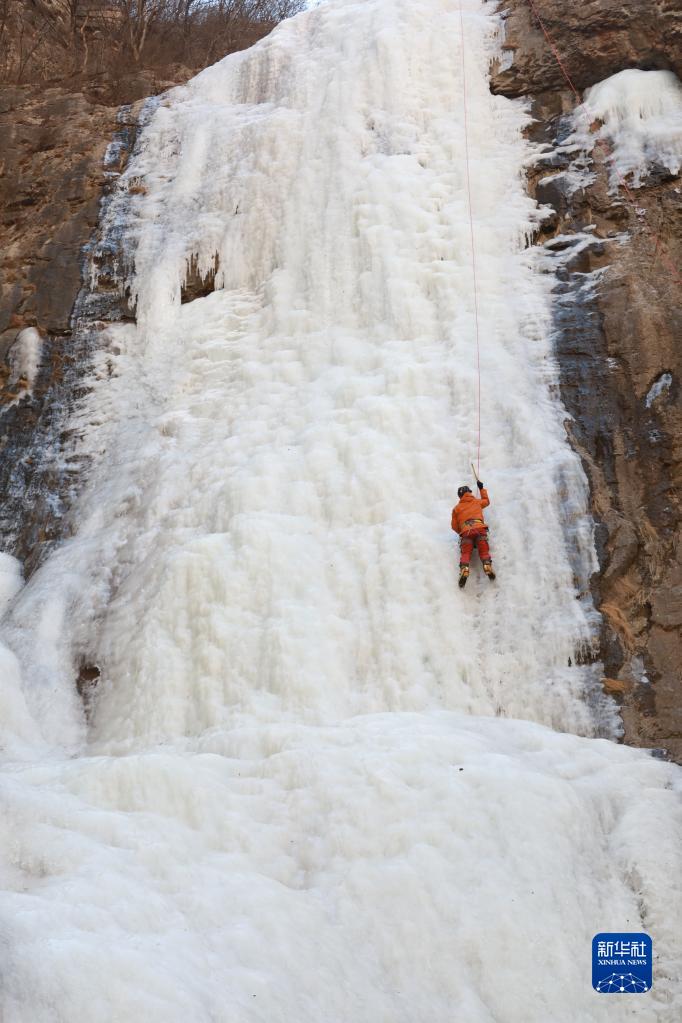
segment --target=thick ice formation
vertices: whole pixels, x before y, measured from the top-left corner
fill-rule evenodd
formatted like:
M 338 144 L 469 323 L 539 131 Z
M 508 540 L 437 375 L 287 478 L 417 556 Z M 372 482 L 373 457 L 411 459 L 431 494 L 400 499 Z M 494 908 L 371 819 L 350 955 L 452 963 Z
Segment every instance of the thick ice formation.
M 18 593 L 23 583 L 20 563 L 14 558 L 4 553 L 0 553 L 0 614 L 4 611 L 7 605 Z
M 634 184 L 638 186 L 654 164 L 676 175 L 682 165 L 682 84 L 672 71 L 644 71 L 637 69 L 626 69 L 586 90 L 583 108 L 590 120 L 598 119 L 604 122 L 599 136 L 607 139 L 612 149 L 615 180 L 631 175 Z
M 31 326 L 20 331 L 9 352 L 10 378 L 8 382 L 10 388 L 16 388 L 20 395 L 32 392 L 40 367 L 42 352 L 42 339 L 38 331 Z
M 460 595 L 448 513 L 475 446 L 473 309 L 464 166 L 459 9 L 447 0 L 348 0 L 320 7 L 282 26 L 259 46 L 209 69 L 152 111 L 127 180 L 144 184 L 109 214 L 127 217 L 136 247 L 131 285 L 138 298 L 139 325 L 117 327 L 93 371 L 93 390 L 72 421 L 94 468 L 79 510 L 79 529 L 19 594 L 8 622 L 5 687 L 11 760 L 1 788 L 6 826 L 0 835 L 4 928 L 9 957 L 2 1000 L 7 1023 L 189 1021 L 555 1023 L 612 1019 L 614 1006 L 589 990 L 589 942 L 597 930 L 648 930 L 658 955 L 654 992 L 625 1006 L 633 1020 L 676 1020 L 674 884 L 680 832 L 676 768 L 605 740 L 560 734 L 545 726 L 592 735 L 613 725 L 574 653 L 591 639 L 590 605 L 574 586 L 594 565 L 580 469 L 565 440 L 549 342 L 548 283 L 521 248 L 537 214 L 522 185 L 524 108 L 489 92 L 486 75 L 496 29 L 482 0 L 465 5 L 475 215 L 481 289 L 484 388 L 482 473 L 494 499 L 489 516 L 499 577 L 495 590 L 476 573 Z M 103 675 L 87 737 L 73 681 L 81 660 L 99 663 Z M 181 307 L 179 294 L 189 261 L 211 270 L 218 256 L 217 291 Z

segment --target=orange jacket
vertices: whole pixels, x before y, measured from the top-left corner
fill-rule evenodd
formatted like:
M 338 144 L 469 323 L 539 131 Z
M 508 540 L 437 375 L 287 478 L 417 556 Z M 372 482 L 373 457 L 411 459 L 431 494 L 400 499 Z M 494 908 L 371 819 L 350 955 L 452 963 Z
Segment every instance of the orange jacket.
M 473 528 L 484 523 L 483 514 L 483 509 L 491 503 L 485 488 L 480 491 L 480 497 L 476 497 L 473 493 L 465 493 L 452 512 L 452 529 L 460 534 L 468 528 Z M 468 521 L 472 524 L 467 527 Z

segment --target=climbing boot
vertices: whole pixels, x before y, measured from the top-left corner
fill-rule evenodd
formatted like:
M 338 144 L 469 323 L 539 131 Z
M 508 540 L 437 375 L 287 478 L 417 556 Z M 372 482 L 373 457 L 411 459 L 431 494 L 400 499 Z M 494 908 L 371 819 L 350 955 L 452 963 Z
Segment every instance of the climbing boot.
M 491 582 L 495 580 L 496 576 L 493 568 L 491 560 L 487 560 L 483 562 L 483 568 L 485 573 Z
M 460 565 L 459 586 L 460 588 L 464 588 L 465 585 L 469 576 L 469 565 Z

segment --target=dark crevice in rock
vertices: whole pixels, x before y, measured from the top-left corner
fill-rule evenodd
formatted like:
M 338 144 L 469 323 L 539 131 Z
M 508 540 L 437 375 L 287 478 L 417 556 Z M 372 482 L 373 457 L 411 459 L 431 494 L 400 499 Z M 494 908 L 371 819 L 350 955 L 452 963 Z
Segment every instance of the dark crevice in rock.
M 97 687 L 101 677 L 101 668 L 96 664 L 85 663 L 80 666 L 76 680 L 76 688 L 83 702 L 86 719 L 90 716 L 92 709 Z
M 216 276 L 219 269 L 219 258 L 216 252 L 212 266 L 206 271 L 202 273 L 199 269 L 198 257 L 194 254 L 188 262 L 186 274 L 181 291 L 181 303 L 184 304 L 209 295 L 215 291 Z

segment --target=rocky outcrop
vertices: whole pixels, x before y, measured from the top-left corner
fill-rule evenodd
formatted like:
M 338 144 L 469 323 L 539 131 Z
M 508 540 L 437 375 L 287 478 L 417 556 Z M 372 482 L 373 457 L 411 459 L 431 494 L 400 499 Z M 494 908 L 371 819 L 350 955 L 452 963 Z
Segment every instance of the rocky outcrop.
M 97 224 L 100 199 L 105 178 L 104 155 L 116 128 L 117 109 L 90 104 L 83 94 L 69 94 L 58 88 L 45 91 L 18 87 L 4 89 L 0 95 L 0 160 L 4 169 L 0 189 L 0 219 L 3 229 L 3 244 L 0 254 L 0 357 L 4 355 L 20 328 L 34 325 L 45 335 L 63 335 L 70 330 L 70 313 L 80 284 L 81 250 Z
M 680 400 L 682 317 L 679 280 L 682 264 L 682 181 L 656 168 L 634 193 L 634 204 L 609 187 L 609 152 L 598 146 L 591 151 L 591 180 L 574 190 L 560 172 L 570 167 L 572 156 L 561 147 L 571 129 L 567 116 L 577 103 L 526 0 L 509 0 L 506 5 L 506 47 L 513 63 L 493 69 L 493 89 L 508 96 L 532 96 L 532 138 L 547 144 L 547 155 L 529 173 L 529 190 L 552 211 L 538 240 L 545 245 L 548 269 L 556 274 L 555 303 L 556 350 L 560 366 L 562 397 L 571 418 L 565 426 L 589 478 L 601 569 L 592 586 L 603 617 L 601 652 L 606 675 L 605 688 L 621 703 L 626 743 L 666 749 L 671 757 L 682 760 L 682 550 L 680 546 L 680 502 L 682 415 Z M 533 0 L 574 84 L 579 90 L 628 67 L 682 71 L 682 12 L 676 0 L 655 0 L 644 6 L 636 0 L 592 0 L 572 6 L 557 0 Z
M 555 40 L 560 57 L 577 89 L 583 89 L 625 68 L 670 69 L 682 77 L 682 21 L 679 0 L 649 0 L 644 4 L 639 0 L 583 0 L 579 3 L 568 3 L 564 0 L 533 0 L 533 4 L 550 36 Z M 494 77 L 494 90 L 511 98 L 564 89 L 567 83 L 541 29 L 529 0 L 509 0 L 503 5 L 505 17 L 505 49 L 512 62 L 507 68 L 497 68 Z
M 27 575 L 36 568 L 51 545 L 68 531 L 65 513 L 82 467 L 69 458 L 63 424 L 79 394 L 97 338 L 98 324 L 126 315 L 126 309 L 105 268 L 95 289 L 80 284 L 83 274 L 88 278 L 90 258 L 103 259 L 95 249 L 101 204 L 125 164 L 135 138 L 137 111 L 129 106 L 119 109 L 89 102 L 83 94 L 69 94 L 55 88 L 42 94 L 31 88 L 3 90 L 0 118 L 0 157 L 5 169 L 0 197 L 0 218 L 5 242 L 0 252 L 0 482 L 3 498 L 0 513 L 1 550 L 20 558 Z M 29 342 L 33 344 L 35 366 L 29 381 L 21 372 L 21 348 Z

